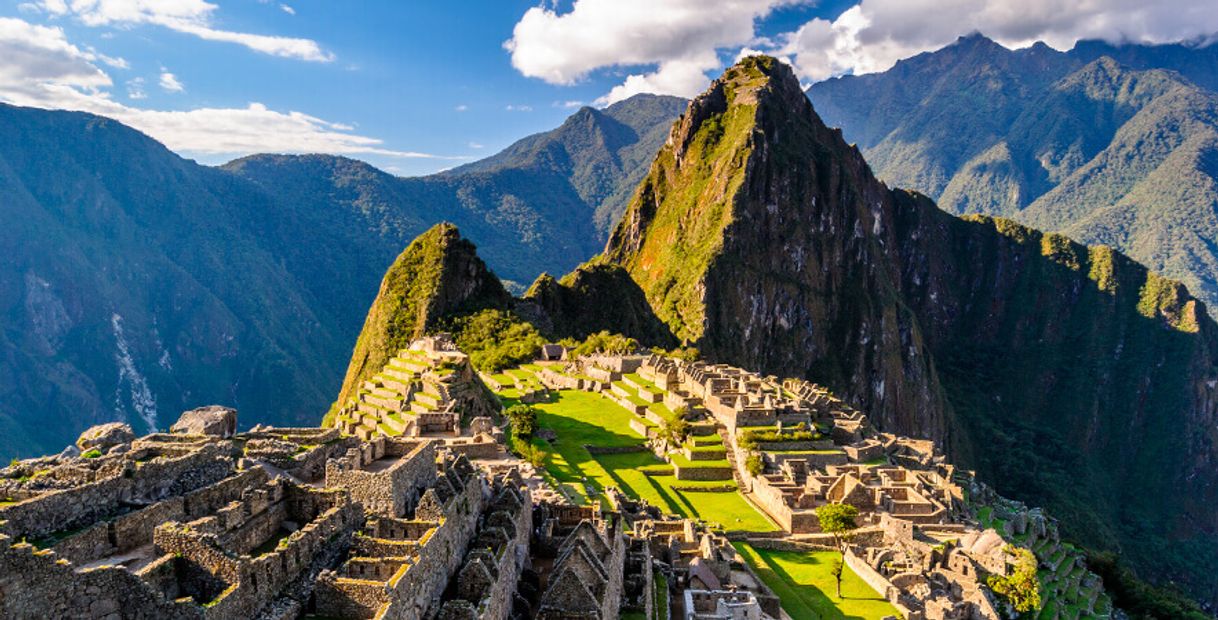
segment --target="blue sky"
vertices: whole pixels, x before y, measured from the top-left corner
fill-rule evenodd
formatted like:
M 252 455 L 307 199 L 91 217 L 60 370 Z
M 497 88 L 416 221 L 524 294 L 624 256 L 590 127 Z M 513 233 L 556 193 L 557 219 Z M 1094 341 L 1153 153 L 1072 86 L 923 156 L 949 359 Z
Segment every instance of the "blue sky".
M 1176 40 L 1218 30 L 1218 14 L 1200 0 L 1175 0 L 1129 17 L 1120 0 L 1103 1 L 1085 9 L 1001 11 L 1018 3 L 998 0 L 948 0 L 955 8 L 922 0 L 826 0 L 816 3 L 793 0 L 567 0 L 559 2 L 480 0 L 454 2 L 251 0 L 35 0 L 0 4 L 0 100 L 25 105 L 84 110 L 109 115 L 143 130 L 184 155 L 214 164 L 254 151 L 343 153 L 404 176 L 429 173 L 489 155 L 525 135 L 555 127 L 579 105 L 602 105 L 640 91 L 692 96 L 739 55 L 753 49 L 783 56 L 807 82 L 845 73 L 884 70 L 899 58 L 941 46 L 975 29 L 1014 47 L 1042 39 L 1062 49 L 1082 37 Z

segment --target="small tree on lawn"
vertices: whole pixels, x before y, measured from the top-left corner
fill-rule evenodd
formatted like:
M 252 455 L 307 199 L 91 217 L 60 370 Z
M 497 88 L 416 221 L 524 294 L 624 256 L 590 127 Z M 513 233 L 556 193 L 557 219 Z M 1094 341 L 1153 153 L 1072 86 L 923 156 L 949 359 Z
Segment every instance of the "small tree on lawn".
M 841 599 L 841 585 L 845 551 L 857 527 L 858 509 L 852 505 L 830 503 L 817 508 L 816 512 L 822 532 L 832 535 L 839 551 L 840 557 L 833 567 L 833 572 L 836 582 L 837 598 Z
M 506 409 L 505 413 L 511 424 L 513 436 L 521 439 L 526 442 L 530 441 L 535 433 L 537 428 L 537 410 L 525 404 L 517 404 Z

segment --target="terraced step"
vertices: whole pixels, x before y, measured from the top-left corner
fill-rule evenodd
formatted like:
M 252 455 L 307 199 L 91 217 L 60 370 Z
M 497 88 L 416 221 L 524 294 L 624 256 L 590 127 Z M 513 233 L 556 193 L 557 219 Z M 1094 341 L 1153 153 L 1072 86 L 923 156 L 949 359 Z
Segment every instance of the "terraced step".
M 439 405 L 440 400 L 439 396 L 434 394 L 430 394 L 426 392 L 416 392 L 413 396 L 413 402 L 416 402 L 430 408 L 434 408 Z

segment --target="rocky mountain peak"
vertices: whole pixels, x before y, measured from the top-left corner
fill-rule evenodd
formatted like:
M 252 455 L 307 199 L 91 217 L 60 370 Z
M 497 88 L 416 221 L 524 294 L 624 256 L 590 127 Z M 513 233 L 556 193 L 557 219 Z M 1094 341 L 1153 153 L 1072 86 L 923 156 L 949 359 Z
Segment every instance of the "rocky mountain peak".
M 407 347 L 411 341 L 434 329 L 442 319 L 455 313 L 494 307 L 506 308 L 512 300 L 498 279 L 478 256 L 474 244 L 463 238 L 455 225 L 441 222 L 415 239 L 397 258 L 386 273 L 356 343 L 337 403 L 344 403 L 371 376 L 380 370 L 398 351 Z

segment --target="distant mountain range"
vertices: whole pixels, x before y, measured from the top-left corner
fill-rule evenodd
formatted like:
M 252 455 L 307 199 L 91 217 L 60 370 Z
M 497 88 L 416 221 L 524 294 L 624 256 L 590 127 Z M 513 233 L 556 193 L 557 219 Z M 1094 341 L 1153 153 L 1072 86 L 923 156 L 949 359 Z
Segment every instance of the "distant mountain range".
M 943 49 L 904 60 L 884 73 L 833 79 L 812 85 L 807 94 L 828 125 L 841 127 L 847 140 L 857 144 L 879 177 L 890 185 L 923 191 L 948 212 L 1002 215 L 1045 230 L 1059 231 L 1082 242 L 1108 244 L 1184 284 L 1212 307 L 1218 307 L 1218 97 L 1218 46 L 1108 44 L 1084 41 L 1068 52 L 1058 52 L 1042 44 L 1011 51 L 980 35 L 972 35 Z
M 217 401 L 244 409 L 247 420 L 313 424 L 334 398 L 355 339 L 385 269 L 409 241 L 440 220 L 455 222 L 477 243 L 501 277 L 526 285 L 541 271 L 565 272 L 601 249 L 607 232 L 685 101 L 642 94 L 603 110 L 583 108 L 553 131 L 528 137 L 489 159 L 426 178 L 396 178 L 359 161 L 339 157 L 258 155 L 212 169 L 183 159 L 133 129 L 94 115 L 0 106 L 0 187 L 6 224 L 0 232 L 0 457 L 55 452 L 93 423 L 124 418 L 141 430 L 164 426 L 186 408 Z
M 213 169 L 183 160 L 142 134 L 109 120 L 88 115 L 0 106 L 0 182 L 13 225 L 0 230 L 0 318 L 0 455 L 51 451 L 94 422 L 119 417 L 154 426 L 187 406 L 214 401 L 240 405 L 254 417 L 278 423 L 308 420 L 328 405 L 383 270 L 410 240 L 438 221 L 454 221 L 510 289 L 518 293 L 542 271 L 563 274 L 599 251 L 686 101 L 642 94 L 602 110 L 582 108 L 555 130 L 527 137 L 490 158 L 428 177 L 400 178 L 342 157 L 255 155 Z M 1215 215 L 1214 88 L 1218 81 L 1218 47 L 1081 44 L 1064 54 L 1040 45 L 1013 52 L 975 35 L 902 62 L 886 73 L 830 80 L 813 86 L 808 95 L 824 118 L 858 144 L 882 180 L 924 191 L 950 211 L 1005 215 L 1090 242 L 1108 243 L 1183 281 L 1203 300 L 1218 294 L 1218 219 Z M 269 381 L 286 388 L 273 397 L 258 385 Z

